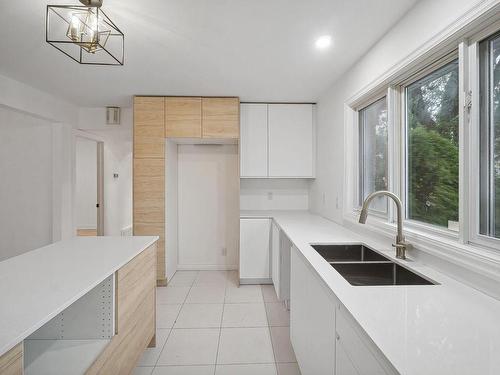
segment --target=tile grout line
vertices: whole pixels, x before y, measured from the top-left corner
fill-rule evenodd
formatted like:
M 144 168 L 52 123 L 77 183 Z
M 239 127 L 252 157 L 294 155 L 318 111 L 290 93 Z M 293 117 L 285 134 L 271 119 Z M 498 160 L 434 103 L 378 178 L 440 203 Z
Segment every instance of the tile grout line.
M 182 303 L 170 330 L 164 343 L 157 359 L 155 362 L 152 373 L 153 373 L 157 366 L 158 366 L 158 362 L 165 347 L 169 338 L 173 331 L 177 320 L 181 312 L 187 298 L 192 288 L 195 281 L 193 279 L 193 281 Z M 196 274 L 195 280 L 198 277 L 199 271 Z
M 227 286 L 228 281 L 229 277 L 229 273 L 227 273 L 224 288 L 224 300 L 220 322 L 219 331 L 219 335 L 217 347 L 215 362 L 214 367 L 214 375 L 216 375 L 217 369 L 219 351 L 221 338 L 222 330 L 222 324 L 224 316 L 225 307 L 226 303 L 225 302 Z

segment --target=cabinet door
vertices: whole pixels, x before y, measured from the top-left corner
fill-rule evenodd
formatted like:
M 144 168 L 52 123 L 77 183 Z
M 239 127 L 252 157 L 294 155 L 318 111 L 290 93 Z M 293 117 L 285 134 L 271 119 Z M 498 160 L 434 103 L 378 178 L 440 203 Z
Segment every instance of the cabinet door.
M 272 278 L 273 284 L 279 301 L 281 299 L 280 292 L 280 267 L 281 263 L 280 250 L 280 231 L 276 224 L 272 221 L 272 231 L 271 235 L 272 237 L 271 241 L 272 247 Z
M 345 350 L 341 341 L 339 340 L 336 346 L 336 370 L 335 375 L 360 375 L 356 369 L 353 363 L 347 354 Z
M 267 112 L 267 104 L 241 104 L 240 109 L 240 173 L 241 177 L 268 177 L 268 141 Z
M 269 125 L 269 177 L 314 177 L 314 140 L 313 109 L 312 105 L 306 104 L 270 104 L 268 107 Z
M 290 318 L 291 340 L 302 375 L 334 375 L 335 365 L 335 326 L 336 300 L 332 293 L 326 290 L 326 286 L 322 285 L 322 282 L 296 248 L 292 246 L 291 261 L 291 313 Z
M 202 130 L 203 138 L 230 139 L 239 139 L 239 98 L 202 98 Z
M 398 373 L 373 343 L 372 343 L 358 324 L 343 307 L 336 315 L 337 346 L 343 351 L 342 356 L 337 364 L 337 375 L 344 375 L 344 370 L 347 375 L 353 373 L 351 368 L 354 367 L 356 375 L 395 375 Z
M 201 125 L 201 97 L 167 97 L 165 100 L 165 115 L 166 137 L 178 137 L 201 138 L 202 134 Z
M 256 279 L 257 282 L 262 279 L 270 279 L 270 251 L 269 247 L 270 233 L 270 219 L 240 219 L 240 279 Z

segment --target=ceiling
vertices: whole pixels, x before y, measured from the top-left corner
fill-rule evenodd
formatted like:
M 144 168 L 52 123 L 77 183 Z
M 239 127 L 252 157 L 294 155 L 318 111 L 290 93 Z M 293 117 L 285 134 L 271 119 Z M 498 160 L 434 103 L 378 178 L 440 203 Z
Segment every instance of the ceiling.
M 50 4 L 78 4 L 77 0 L 18 0 L 2 2 L 0 6 L 0 73 L 65 99 L 83 107 L 115 105 L 130 106 L 132 95 L 210 95 L 239 96 L 244 101 L 315 101 L 333 81 L 348 69 L 407 11 L 419 0 L 140 0 L 104 0 L 103 9 L 125 34 L 125 65 L 110 67 L 79 65 L 45 42 L 45 5 Z M 330 33 L 333 41 L 332 46 L 325 50 L 317 50 L 314 45 L 315 38 Z

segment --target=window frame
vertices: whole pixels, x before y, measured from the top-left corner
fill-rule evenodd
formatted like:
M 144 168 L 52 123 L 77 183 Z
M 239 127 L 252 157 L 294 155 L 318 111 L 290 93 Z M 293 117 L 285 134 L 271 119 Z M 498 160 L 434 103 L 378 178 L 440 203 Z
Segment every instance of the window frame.
M 459 233 L 448 228 L 415 220 L 408 218 L 408 201 L 409 193 L 408 189 L 409 157 L 408 148 L 409 134 L 406 122 L 408 113 L 407 111 L 406 94 L 407 88 L 414 83 L 440 69 L 456 60 L 459 62 L 459 53 L 457 49 L 437 59 L 432 63 L 424 67 L 417 73 L 407 78 L 399 84 L 400 99 L 399 103 L 401 115 L 399 119 L 399 125 L 401 128 L 401 135 L 400 139 L 402 146 L 402 165 L 397 173 L 399 177 L 401 189 L 399 193 L 404 205 L 404 221 L 407 228 L 413 228 L 422 231 L 426 231 L 434 235 L 443 236 L 455 240 L 459 240 Z M 459 108 L 459 117 L 463 116 Z M 459 204 L 462 199 L 459 192 Z M 461 80 L 459 67 L 459 81 Z M 461 218 L 459 212 L 459 224 Z M 459 128 L 459 139 L 461 138 Z M 459 155 L 461 151 L 459 146 Z M 459 178 L 459 186 L 460 184 L 460 176 Z
M 495 35 L 500 34 L 500 20 L 487 26 L 483 29 L 469 38 L 468 49 L 467 53 L 468 55 L 469 76 L 468 76 L 470 96 L 472 105 L 468 115 L 469 131 L 469 139 L 468 146 L 471 151 L 468 166 L 470 181 L 479 181 L 480 177 L 480 168 L 481 158 L 478 146 L 480 141 L 481 111 L 481 100 L 480 83 L 481 79 L 480 68 L 481 61 L 480 50 L 480 43 L 485 40 Z M 468 187 L 469 188 L 468 199 L 469 203 L 468 207 L 469 227 L 468 235 L 469 243 L 486 248 L 500 249 L 500 238 L 496 238 L 486 235 L 480 234 L 480 203 L 481 193 L 480 184 L 471 183 Z M 473 151 L 476 146 L 476 152 Z
M 478 142 L 479 128 L 479 86 L 478 82 L 479 62 L 478 58 L 479 42 L 495 34 L 500 31 L 500 17 L 498 13 L 499 6 L 486 6 L 481 11 L 467 16 L 451 25 L 439 36 L 419 48 L 348 99 L 344 105 L 344 130 L 345 148 L 343 218 L 346 226 L 354 228 L 358 227 L 359 206 L 356 201 L 359 196 L 358 142 L 359 115 L 357 110 L 370 102 L 377 93 L 387 93 L 389 137 L 388 144 L 388 157 L 389 163 L 388 178 L 389 190 L 400 196 L 405 188 L 406 170 L 403 174 L 406 142 L 402 142 L 405 114 L 402 108 L 404 93 L 401 86 L 428 70 L 437 69 L 436 65 L 443 64 L 443 59 L 449 57 L 451 61 L 458 56 L 459 66 L 459 232 L 410 220 L 404 220 L 406 236 L 409 242 L 414 244 L 419 250 L 453 262 L 458 262 L 480 272 L 498 272 L 500 259 L 500 239 L 479 235 L 478 184 L 479 162 Z M 384 217 L 373 215 L 363 229 L 376 235 L 382 235 L 393 238 L 395 229 L 395 205 L 389 204 L 388 215 Z M 467 107 L 469 100 L 472 104 L 471 110 Z
M 385 98 L 387 107 L 387 131 L 388 135 L 387 146 L 387 154 L 388 162 L 387 168 L 388 190 L 390 185 L 390 162 L 389 158 L 390 150 L 390 144 L 389 144 L 391 124 L 389 113 L 389 90 L 387 89 L 377 93 L 377 94 L 370 96 L 370 98 L 360 103 L 356 110 L 356 118 L 357 120 L 355 124 L 356 130 L 357 163 L 356 184 L 356 193 L 354 197 L 354 207 L 359 211 L 361 210 L 362 202 L 362 196 L 363 190 L 361 186 L 362 182 L 361 175 L 362 161 L 364 158 L 364 151 L 361 146 L 363 140 L 360 132 L 361 124 L 360 117 L 363 110 Z M 384 211 L 373 208 L 369 208 L 370 214 L 374 215 L 378 217 L 387 219 L 389 215 L 389 205 L 388 202 Z

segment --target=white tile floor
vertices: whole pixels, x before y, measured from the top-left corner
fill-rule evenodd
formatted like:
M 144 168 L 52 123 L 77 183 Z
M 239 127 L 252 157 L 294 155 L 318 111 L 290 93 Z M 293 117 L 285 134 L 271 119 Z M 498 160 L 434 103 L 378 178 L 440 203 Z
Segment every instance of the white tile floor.
M 289 313 L 277 299 L 272 285 L 237 287 L 237 272 L 215 271 L 178 271 L 167 287 L 157 289 L 157 347 L 146 350 L 133 375 L 300 375 L 289 337 Z

